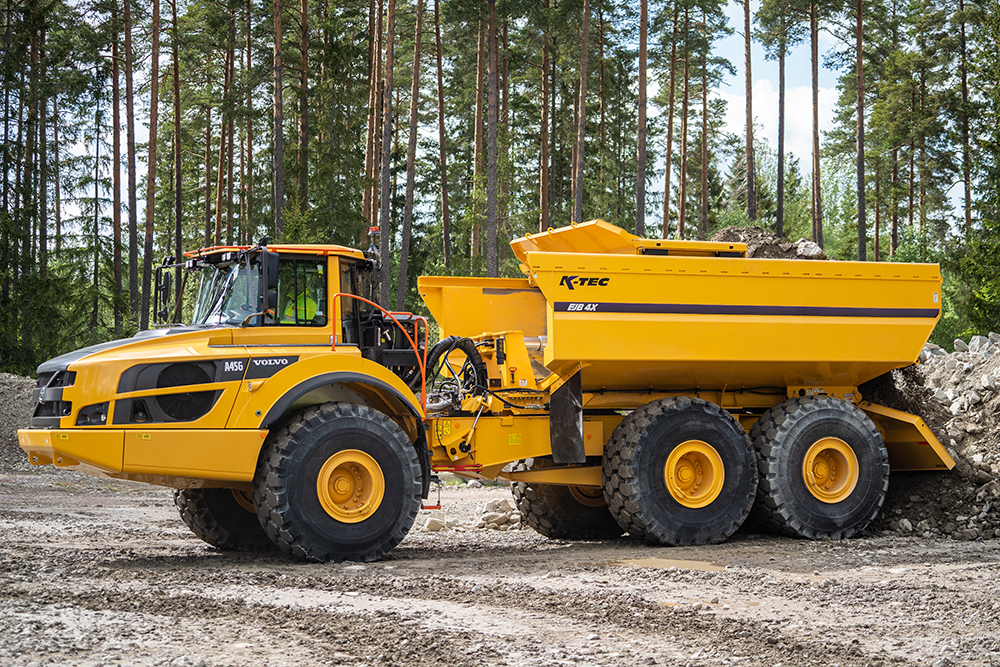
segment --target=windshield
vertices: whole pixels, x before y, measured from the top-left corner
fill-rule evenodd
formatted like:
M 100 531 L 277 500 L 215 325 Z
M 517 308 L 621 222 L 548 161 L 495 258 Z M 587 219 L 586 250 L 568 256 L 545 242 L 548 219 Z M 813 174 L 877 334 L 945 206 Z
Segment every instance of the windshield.
M 218 267 L 206 264 L 202 270 L 201 280 L 192 318 L 192 325 L 240 325 L 248 316 L 257 312 L 255 306 L 258 299 L 258 264 L 251 265 L 248 270 L 246 263 L 238 263 L 231 265 Z

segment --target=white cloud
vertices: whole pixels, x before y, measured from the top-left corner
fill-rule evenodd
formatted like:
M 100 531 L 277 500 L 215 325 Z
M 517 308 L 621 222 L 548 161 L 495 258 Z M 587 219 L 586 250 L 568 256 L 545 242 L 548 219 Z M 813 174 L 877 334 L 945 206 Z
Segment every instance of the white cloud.
M 812 92 L 809 86 L 786 88 L 785 105 L 785 150 L 799 158 L 803 172 L 809 172 L 812 153 Z M 778 131 L 778 89 L 769 79 L 758 79 L 753 86 L 753 111 L 757 126 L 762 130 L 763 137 L 776 151 Z M 745 132 L 745 95 L 720 90 L 715 94 L 728 102 L 725 120 L 725 130 L 740 135 Z M 836 89 L 820 87 L 819 92 L 819 121 L 821 133 L 833 129 L 835 108 L 838 93 Z

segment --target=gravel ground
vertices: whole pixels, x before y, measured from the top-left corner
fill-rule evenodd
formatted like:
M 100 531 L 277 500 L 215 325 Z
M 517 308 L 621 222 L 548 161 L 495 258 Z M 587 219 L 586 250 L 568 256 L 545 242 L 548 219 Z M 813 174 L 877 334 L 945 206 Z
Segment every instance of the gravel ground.
M 510 497 L 506 487 L 445 487 L 443 512 L 423 512 L 417 526 L 435 517 L 458 526 L 434 531 L 416 528 L 386 560 L 375 564 L 307 565 L 276 554 L 221 553 L 196 539 L 179 520 L 168 489 L 92 478 L 68 471 L 0 474 L 0 663 L 15 667 L 33 665 L 216 667 L 234 665 L 601 665 L 627 667 L 638 665 L 818 665 L 923 665 L 1000 665 L 1000 541 L 969 542 L 894 536 L 816 542 L 740 533 L 723 545 L 692 548 L 652 548 L 627 539 L 599 542 L 550 541 L 529 530 L 461 529 L 476 524 L 487 506 Z

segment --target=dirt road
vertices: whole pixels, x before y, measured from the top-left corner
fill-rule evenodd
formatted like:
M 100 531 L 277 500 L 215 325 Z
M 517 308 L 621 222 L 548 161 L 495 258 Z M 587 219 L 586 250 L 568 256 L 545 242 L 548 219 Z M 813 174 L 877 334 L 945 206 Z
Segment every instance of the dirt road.
M 316 565 L 291 561 L 278 554 L 238 554 L 215 551 L 189 533 L 178 517 L 168 489 L 91 478 L 64 471 L 0 474 L 0 665 L 160 665 L 178 667 L 237 665 L 693 665 L 845 665 L 1000 665 L 1000 540 L 972 542 L 895 537 L 812 542 L 741 533 L 724 545 L 696 548 L 652 548 L 627 540 L 580 543 L 547 540 L 530 530 L 415 529 L 387 560 L 371 564 Z M 485 502 L 509 496 L 507 488 L 446 488 L 444 511 L 434 514 L 454 523 L 473 525 Z

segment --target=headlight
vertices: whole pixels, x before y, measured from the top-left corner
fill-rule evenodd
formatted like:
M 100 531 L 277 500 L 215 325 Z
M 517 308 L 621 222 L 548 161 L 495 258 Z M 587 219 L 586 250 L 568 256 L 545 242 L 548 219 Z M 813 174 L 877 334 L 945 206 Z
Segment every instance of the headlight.
M 78 413 L 76 424 L 78 426 L 99 426 L 107 424 L 109 402 L 97 404 L 84 407 Z

